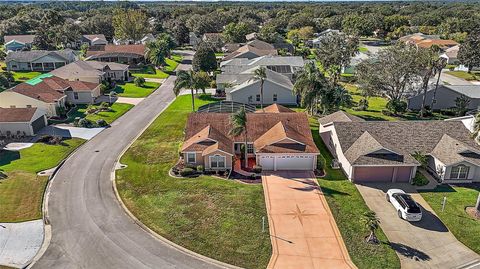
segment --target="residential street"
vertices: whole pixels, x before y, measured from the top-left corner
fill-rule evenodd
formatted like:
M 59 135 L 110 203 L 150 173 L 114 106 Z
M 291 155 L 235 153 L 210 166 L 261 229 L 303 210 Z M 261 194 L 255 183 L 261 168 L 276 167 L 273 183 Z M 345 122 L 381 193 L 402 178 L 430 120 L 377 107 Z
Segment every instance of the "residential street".
M 111 174 L 117 158 L 154 118 L 166 108 L 175 97 L 172 90 L 175 77 L 171 76 L 152 94 L 112 124 L 112 126 L 93 138 L 83 146 L 62 166 L 51 185 L 49 191 L 47 218 L 51 225 L 52 233 L 51 242 L 43 255 L 33 268 L 192 268 L 215 268 L 212 264 L 201 261 L 156 239 L 134 222 L 124 211 L 117 200 L 112 187 Z M 180 68 L 188 69 L 190 65 L 181 65 Z

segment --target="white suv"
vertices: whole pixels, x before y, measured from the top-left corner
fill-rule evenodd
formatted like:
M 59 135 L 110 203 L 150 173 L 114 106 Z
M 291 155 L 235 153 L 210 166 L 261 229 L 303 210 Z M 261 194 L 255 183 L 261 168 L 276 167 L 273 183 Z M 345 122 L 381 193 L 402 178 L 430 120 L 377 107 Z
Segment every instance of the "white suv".
M 386 196 L 387 201 L 391 203 L 397 211 L 398 216 L 402 219 L 409 221 L 420 221 L 422 217 L 422 212 L 420 206 L 414 201 L 410 195 L 405 193 L 402 189 L 388 189 Z

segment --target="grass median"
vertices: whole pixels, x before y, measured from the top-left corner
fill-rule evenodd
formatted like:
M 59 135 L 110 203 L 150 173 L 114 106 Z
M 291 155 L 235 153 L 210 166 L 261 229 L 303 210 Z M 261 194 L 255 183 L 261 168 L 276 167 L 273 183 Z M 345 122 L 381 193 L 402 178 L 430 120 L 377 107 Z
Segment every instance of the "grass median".
M 197 253 L 231 264 L 247 268 L 266 268 L 271 255 L 271 244 L 268 233 L 262 233 L 262 217 L 267 216 L 262 185 L 247 185 L 227 180 L 204 176 L 190 179 L 176 179 L 168 176 L 168 171 L 178 159 L 178 151 L 184 136 L 183 132 L 188 114 L 191 112 L 190 96 L 179 96 L 154 122 L 140 137 L 122 157 L 121 162 L 128 165 L 126 169 L 117 171 L 117 186 L 122 199 L 132 213 L 145 224 L 159 234 L 172 241 Z M 197 107 L 211 101 L 195 99 Z

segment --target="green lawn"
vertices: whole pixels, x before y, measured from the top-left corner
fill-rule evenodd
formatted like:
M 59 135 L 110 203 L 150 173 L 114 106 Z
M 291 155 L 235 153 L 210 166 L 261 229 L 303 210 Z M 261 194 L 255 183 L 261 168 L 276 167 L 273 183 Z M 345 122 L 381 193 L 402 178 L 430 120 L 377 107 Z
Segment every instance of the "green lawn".
M 181 63 L 183 60 L 183 56 L 175 54 L 173 54 L 172 56 L 171 54 L 171 59 L 177 62 L 177 63 Z
M 134 107 L 134 105 L 122 103 L 114 103 L 111 107 L 112 111 L 105 112 L 100 112 L 96 114 L 92 114 L 86 115 L 86 117 L 85 118 L 91 121 L 95 122 L 100 119 L 106 120 L 105 121 L 109 124 L 110 124 L 114 121 L 120 117 L 133 107 Z M 83 107 L 78 109 L 78 113 L 85 113 L 86 109 L 87 108 Z
M 370 52 L 369 51 L 366 47 L 361 47 L 363 46 L 359 47 L 359 52 L 366 53 Z
M 169 75 L 162 71 L 151 66 L 147 66 L 140 70 L 131 70 L 132 76 L 136 77 L 151 78 L 164 79 L 168 78 Z
M 121 161 L 129 167 L 117 172 L 117 185 L 122 199 L 135 216 L 156 232 L 170 240 L 193 251 L 224 262 L 247 268 L 266 268 L 271 255 L 271 244 L 268 233 L 262 233 L 261 216 L 267 216 L 263 194 L 262 185 L 247 185 L 206 176 L 189 179 L 176 179 L 168 176 L 168 171 L 178 159 L 178 151 L 184 136 L 183 132 L 187 116 L 191 111 L 190 96 L 179 96 L 155 121 L 124 155 Z M 205 104 L 209 101 L 196 99 L 196 107 Z
M 42 74 L 42 72 L 28 71 L 12 71 L 11 73 L 13 74 L 15 81 L 23 82 L 36 77 Z
M 426 200 L 442 221 L 455 236 L 458 240 L 477 253 L 480 254 L 480 221 L 472 219 L 465 211 L 465 207 L 470 206 L 474 206 L 480 190 L 480 187 L 466 187 L 442 185 L 443 186 L 437 186 L 435 190 L 431 191 L 426 191 L 420 192 L 423 198 Z M 444 212 L 441 211 L 443 197 L 447 197 L 447 201 Z
M 362 118 L 366 120 L 379 120 L 384 121 L 407 120 L 419 120 L 418 113 L 416 112 L 409 112 L 405 113 L 401 116 L 392 116 L 384 115 L 381 111 L 386 109 L 387 99 L 382 97 L 375 96 L 368 98 L 369 106 L 366 111 L 358 111 L 351 108 L 344 108 L 345 111 L 351 114 Z M 343 86 L 351 93 L 354 103 L 354 108 L 359 101 L 363 98 L 357 86 L 350 84 L 344 84 Z M 433 117 L 424 119 L 428 119 L 443 120 L 449 117 L 438 113 L 434 113 Z
M 177 67 L 179 63 L 177 61 L 170 59 L 165 59 L 166 65 L 164 68 L 164 71 L 167 72 L 173 72 Z
M 145 82 L 145 84 L 142 88 L 137 86 L 133 83 L 129 83 L 121 84 L 117 85 L 114 91 L 117 92 L 118 96 L 122 97 L 139 98 L 147 97 L 149 95 L 154 91 L 161 85 L 160 83 L 150 82 Z
M 465 71 L 446 71 L 446 73 L 456 77 L 464 79 L 468 81 L 475 80 L 480 80 L 480 72 L 473 72 L 469 73 Z
M 318 120 L 311 118 L 310 122 L 311 126 L 312 134 L 317 145 L 321 152 L 320 160 L 324 165 L 326 173 L 326 177 L 317 179 L 320 185 L 341 233 L 352 260 L 358 268 L 400 268 L 400 261 L 394 250 L 389 246 L 387 238 L 380 228 L 377 232 L 377 236 L 382 243 L 378 245 L 367 244 L 363 238 L 370 233 L 360 222 L 363 213 L 369 210 L 363 199 L 353 183 L 349 182 L 340 169 L 335 170 L 330 168 L 332 157 L 328 150 L 321 139 L 318 130 Z
M 5 151 L 0 151 L 0 169 L 6 172 L 8 176 L 7 179 L 0 181 L 0 222 L 17 222 L 37 219 L 41 218 L 41 207 L 43 194 L 47 181 L 48 177 L 38 177 L 35 173 L 54 167 L 70 153 L 85 141 L 81 139 L 74 138 L 63 141 L 62 145 L 47 145 L 43 143 L 35 143 L 32 147 L 21 150 L 19 152 Z

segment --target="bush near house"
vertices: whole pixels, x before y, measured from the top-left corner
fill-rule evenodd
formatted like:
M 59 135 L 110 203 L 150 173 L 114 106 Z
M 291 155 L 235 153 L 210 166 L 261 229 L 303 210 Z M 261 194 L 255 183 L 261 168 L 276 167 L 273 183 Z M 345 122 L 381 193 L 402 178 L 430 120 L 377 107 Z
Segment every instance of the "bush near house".
M 267 214 L 261 185 L 248 185 L 207 176 L 178 179 L 169 177 L 168 172 L 178 160 L 178 150 L 184 138 L 183 130 L 185 126 L 187 116 L 191 111 L 191 96 L 179 96 L 152 124 L 122 157 L 121 162 L 128 165 L 128 168 L 118 171 L 116 181 L 121 198 L 132 213 L 151 229 L 170 240 L 200 254 L 228 263 L 246 268 L 266 268 L 271 255 L 271 244 L 268 233 L 262 233 L 261 219 Z M 197 107 L 212 101 L 200 98 L 194 101 Z

